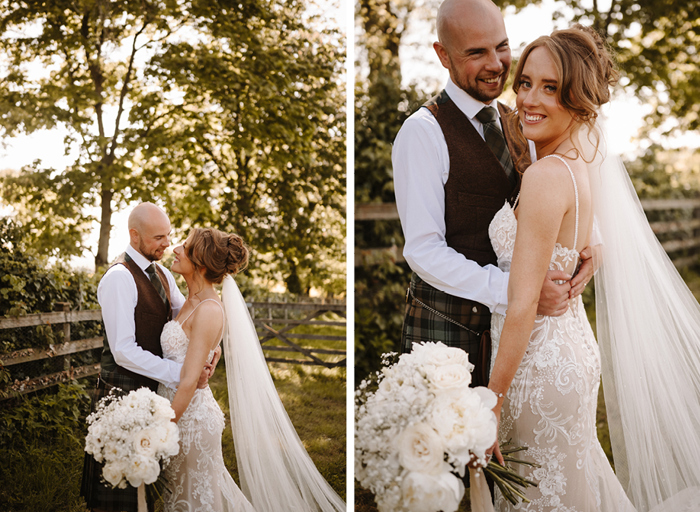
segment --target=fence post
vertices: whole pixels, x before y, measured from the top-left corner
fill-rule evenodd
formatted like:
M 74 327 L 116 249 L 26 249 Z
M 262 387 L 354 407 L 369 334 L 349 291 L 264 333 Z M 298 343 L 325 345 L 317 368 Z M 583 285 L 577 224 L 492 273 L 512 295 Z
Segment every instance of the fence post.
M 54 311 L 59 312 L 70 312 L 70 303 L 66 302 L 56 302 L 54 306 Z M 63 332 L 64 336 L 63 343 L 67 343 L 70 342 L 71 330 L 71 326 L 70 322 L 65 322 L 67 323 L 63 323 Z M 71 355 L 65 355 L 63 359 L 64 361 L 64 370 L 70 371 L 71 366 Z

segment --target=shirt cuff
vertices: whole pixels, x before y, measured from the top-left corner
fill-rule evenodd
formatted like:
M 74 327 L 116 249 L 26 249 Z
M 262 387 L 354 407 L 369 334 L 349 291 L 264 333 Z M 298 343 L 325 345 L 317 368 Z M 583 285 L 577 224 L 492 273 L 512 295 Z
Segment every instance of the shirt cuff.
M 499 295 L 499 303 L 494 306 L 491 310 L 491 313 L 497 313 L 505 316 L 507 309 L 508 283 L 509 281 L 507 277 L 509 274 L 505 273 L 506 277 L 503 281 L 503 285 Z

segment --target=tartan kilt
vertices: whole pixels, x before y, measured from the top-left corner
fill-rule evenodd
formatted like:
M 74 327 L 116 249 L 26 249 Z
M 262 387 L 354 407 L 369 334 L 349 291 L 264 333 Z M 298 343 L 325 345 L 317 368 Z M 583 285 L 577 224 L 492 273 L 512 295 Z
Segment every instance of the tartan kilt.
M 112 488 L 110 484 L 102 482 L 102 472 L 103 464 L 97 462 L 87 451 L 84 458 L 84 464 L 80 494 L 85 498 L 88 509 L 98 509 L 116 512 L 136 512 L 138 508 L 137 488 L 127 485 L 126 489 Z M 112 372 L 102 371 L 92 399 L 92 411 L 94 412 L 100 399 L 108 395 L 113 387 L 119 388 L 123 391 L 117 394 L 124 395 L 145 385 L 143 380 L 138 381 L 131 377 L 114 371 Z M 149 381 L 155 385 L 146 386 L 156 391 L 157 387 L 156 381 Z M 154 504 L 148 503 L 150 510 Z
M 472 386 L 487 386 L 490 367 L 491 343 L 489 334 L 491 315 L 489 308 L 479 303 L 450 295 L 431 286 L 413 273 L 411 279 L 410 287 L 407 291 L 404 323 L 402 331 L 401 346 L 402 353 L 410 352 L 413 343 L 424 341 L 441 342 L 448 346 L 461 348 L 467 352 L 471 363 L 475 366 L 472 376 Z M 471 332 L 439 316 L 420 305 L 417 300 L 468 328 Z

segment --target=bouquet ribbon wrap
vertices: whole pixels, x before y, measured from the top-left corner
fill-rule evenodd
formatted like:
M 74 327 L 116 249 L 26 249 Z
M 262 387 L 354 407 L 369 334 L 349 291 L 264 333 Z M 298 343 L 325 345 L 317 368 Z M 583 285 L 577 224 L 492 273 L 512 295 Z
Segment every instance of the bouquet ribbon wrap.
M 472 512 L 494 512 L 491 494 L 483 471 L 479 475 L 475 469 L 469 465 L 470 485 L 470 492 L 471 508 Z

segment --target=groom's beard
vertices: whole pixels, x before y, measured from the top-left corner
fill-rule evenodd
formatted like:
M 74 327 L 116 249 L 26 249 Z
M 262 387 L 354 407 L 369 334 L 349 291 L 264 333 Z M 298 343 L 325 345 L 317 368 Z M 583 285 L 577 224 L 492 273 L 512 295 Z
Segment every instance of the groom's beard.
M 152 262 L 160 260 L 163 256 L 165 249 L 159 247 L 150 251 L 147 250 L 142 242 L 139 243 L 138 252 L 140 253 L 150 261 Z

